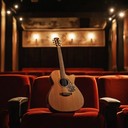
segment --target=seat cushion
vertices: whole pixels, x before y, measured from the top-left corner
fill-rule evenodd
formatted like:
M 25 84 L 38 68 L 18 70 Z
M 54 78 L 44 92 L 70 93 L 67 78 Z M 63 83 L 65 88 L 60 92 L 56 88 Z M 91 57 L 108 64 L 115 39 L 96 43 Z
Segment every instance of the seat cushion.
M 128 106 L 128 105 L 120 105 L 120 110 L 124 109 L 125 107 L 127 110 Z
M 99 116 L 99 110 L 95 108 L 82 108 L 79 110 L 75 112 L 67 113 L 54 113 L 48 110 L 50 109 L 47 108 L 32 108 L 34 109 L 29 109 L 27 113 L 24 116 L 22 120 L 21 127 L 22 128 L 49 128 L 53 127 L 60 128 L 64 128 L 68 127 L 73 128 L 85 128 L 86 125 L 86 128 L 101 128 L 104 124 L 104 120 L 102 116 Z
M 0 109 L 0 128 L 9 128 L 9 124 L 8 126 L 9 120 L 8 111 L 3 109 Z
M 123 108 L 125 109 L 121 109 L 123 110 L 119 112 L 117 114 L 117 128 L 128 128 L 128 108 Z

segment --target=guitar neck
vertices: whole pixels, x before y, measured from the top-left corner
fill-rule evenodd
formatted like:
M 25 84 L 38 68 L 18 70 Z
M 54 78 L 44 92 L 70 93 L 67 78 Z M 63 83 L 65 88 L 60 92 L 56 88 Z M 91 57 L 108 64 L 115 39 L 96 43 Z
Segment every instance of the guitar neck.
M 61 78 L 65 78 L 65 71 L 63 59 L 61 48 L 59 45 L 57 48 L 59 61 L 60 70 L 60 74 Z

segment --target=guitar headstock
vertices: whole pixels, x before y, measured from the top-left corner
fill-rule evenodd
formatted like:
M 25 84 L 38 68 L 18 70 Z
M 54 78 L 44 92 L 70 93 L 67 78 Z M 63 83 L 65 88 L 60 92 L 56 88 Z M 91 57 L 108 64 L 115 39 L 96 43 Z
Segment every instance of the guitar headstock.
M 57 46 L 61 46 L 60 41 L 61 40 L 57 37 L 56 36 L 53 40 L 53 43 Z

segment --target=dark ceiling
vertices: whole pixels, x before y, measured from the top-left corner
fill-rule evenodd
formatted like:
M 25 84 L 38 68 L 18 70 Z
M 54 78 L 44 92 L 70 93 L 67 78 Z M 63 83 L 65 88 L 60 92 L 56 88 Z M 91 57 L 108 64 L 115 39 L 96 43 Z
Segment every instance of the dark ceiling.
M 26 12 L 24 13 L 31 12 L 54 12 L 52 11 L 59 12 L 84 12 L 105 11 L 109 8 L 107 7 L 113 6 L 119 8 L 126 8 L 128 7 L 128 3 L 127 0 L 5 0 L 8 6 L 11 6 L 15 3 L 19 3 L 20 5 L 20 12 Z M 34 1 L 36 2 L 31 2 Z
M 107 15 L 109 7 L 114 7 L 119 10 L 121 9 L 125 10 L 128 9 L 128 4 L 127 0 L 5 0 L 6 4 L 8 8 L 13 8 L 14 4 L 19 4 L 19 9 L 17 10 L 14 9 L 17 16 L 21 16 L 24 17 L 24 23 L 26 18 L 26 22 L 30 17 L 32 21 L 33 19 L 35 24 L 35 19 L 32 18 L 56 17 L 79 17 L 81 21 L 81 23 L 84 22 L 84 24 L 87 23 L 86 27 L 93 27 L 97 26 L 99 27 L 103 27 L 107 18 L 108 18 Z M 37 24 L 41 22 L 39 21 L 38 21 Z M 42 18 L 41 21 L 43 21 Z M 36 20 L 37 22 L 37 19 Z

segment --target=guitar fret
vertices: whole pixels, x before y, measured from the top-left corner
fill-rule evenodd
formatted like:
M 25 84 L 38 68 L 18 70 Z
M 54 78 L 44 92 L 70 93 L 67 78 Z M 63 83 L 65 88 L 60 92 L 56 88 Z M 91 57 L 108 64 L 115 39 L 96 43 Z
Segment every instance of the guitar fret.
M 58 51 L 59 62 L 60 68 L 60 74 L 61 78 L 65 78 L 65 71 L 63 59 L 62 54 L 61 47 L 59 46 L 57 47 Z

